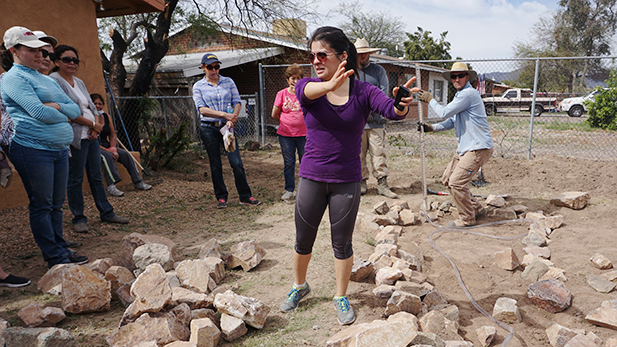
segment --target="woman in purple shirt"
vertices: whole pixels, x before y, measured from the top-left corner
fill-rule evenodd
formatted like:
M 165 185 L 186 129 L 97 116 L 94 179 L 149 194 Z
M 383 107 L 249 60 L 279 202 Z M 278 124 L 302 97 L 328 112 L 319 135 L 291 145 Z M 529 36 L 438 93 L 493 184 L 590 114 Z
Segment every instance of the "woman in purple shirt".
M 339 323 L 345 325 L 355 322 L 355 315 L 346 296 L 347 288 L 353 263 L 352 235 L 360 199 L 360 183 L 362 179 L 360 155 L 362 133 L 369 114 L 373 111 L 391 119 L 401 119 L 406 116 L 412 97 L 403 98 L 400 104 L 405 109 L 401 112 L 394 107 L 394 101 L 372 84 L 353 79 L 357 69 L 357 52 L 353 44 L 340 29 L 332 27 L 321 27 L 314 32 L 309 45 L 311 50 L 309 58 L 319 78 L 305 78 L 295 83 L 296 95 L 304 113 L 307 130 L 307 139 L 304 156 L 300 165 L 299 180 L 295 209 L 296 239 L 293 257 L 294 275 L 294 285 L 280 307 L 281 311 L 290 311 L 297 308 L 299 301 L 310 293 L 310 287 L 306 281 L 306 274 L 318 228 L 326 208 L 329 206 L 332 244 L 335 256 L 336 292 L 334 303 Z M 412 78 L 405 84 L 408 89 L 416 78 Z M 394 88 L 393 94 L 397 94 L 398 88 Z

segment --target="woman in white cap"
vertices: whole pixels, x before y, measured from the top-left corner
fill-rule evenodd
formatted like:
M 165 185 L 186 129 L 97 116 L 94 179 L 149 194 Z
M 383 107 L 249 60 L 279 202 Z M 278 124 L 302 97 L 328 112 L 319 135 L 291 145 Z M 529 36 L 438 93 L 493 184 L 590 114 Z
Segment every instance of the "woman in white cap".
M 80 116 L 79 107 L 69 99 L 54 81 L 38 72 L 44 58 L 40 48 L 50 44 L 38 39 L 32 31 L 23 27 L 12 27 L 4 33 L 4 46 L 11 54 L 14 62 L 13 66 L 3 78 L 0 87 L 2 98 L 14 122 L 15 129 L 9 150 L 9 154 L 27 192 L 29 200 L 30 225 L 35 240 L 41 249 L 48 267 L 64 263 L 75 263 L 79 264 L 87 262 L 87 257 L 78 255 L 69 250 L 69 245 L 63 237 L 62 224 L 62 206 L 65 200 L 68 174 L 68 153 L 67 148 L 73 137 L 69 121 Z

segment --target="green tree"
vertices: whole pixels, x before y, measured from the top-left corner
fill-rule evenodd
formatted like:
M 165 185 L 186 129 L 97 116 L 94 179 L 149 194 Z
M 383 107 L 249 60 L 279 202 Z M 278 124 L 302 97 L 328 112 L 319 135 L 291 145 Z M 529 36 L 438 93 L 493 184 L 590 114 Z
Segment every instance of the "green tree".
M 419 60 L 451 60 L 452 58 L 449 52 L 451 44 L 446 39 L 448 32 L 446 31 L 442 32 L 439 39 L 435 40 L 431 35 L 431 31 L 424 31 L 421 27 L 417 27 L 417 29 L 413 34 L 407 33 L 408 41 L 404 41 L 405 49 L 405 59 L 414 61 Z M 450 68 L 451 63 L 437 63 L 428 63 L 428 64 L 444 68 Z
M 352 42 L 359 38 L 365 38 L 371 47 L 383 48 L 387 49 L 387 54 L 394 57 L 399 57 L 403 56 L 404 24 L 399 17 L 391 17 L 388 12 L 368 13 L 362 11 L 362 6 L 359 1 L 351 3 L 340 3 L 336 12 L 345 17 L 345 21 L 337 25 L 345 32 Z
M 594 102 L 587 101 L 587 106 L 589 110 L 589 116 L 585 121 L 592 127 L 611 130 L 617 130 L 617 71 L 613 68 L 610 72 L 610 77 L 606 80 L 608 90 L 604 90 L 600 87 L 597 88 L 604 92 L 595 96 Z

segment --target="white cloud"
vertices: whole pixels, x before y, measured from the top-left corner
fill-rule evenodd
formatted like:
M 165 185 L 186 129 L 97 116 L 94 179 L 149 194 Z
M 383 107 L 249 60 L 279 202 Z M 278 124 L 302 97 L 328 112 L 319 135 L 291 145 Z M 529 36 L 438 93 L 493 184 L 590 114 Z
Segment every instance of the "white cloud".
M 512 47 L 515 41 L 527 41 L 531 27 L 543 16 L 549 16 L 548 12 L 556 7 L 554 1 L 543 0 L 537 1 L 505 0 L 434 0 L 430 1 L 408 0 L 400 0 L 388 1 L 377 0 L 363 3 L 363 12 L 385 12 L 393 16 L 399 17 L 406 25 L 406 31 L 414 32 L 418 26 L 433 33 L 433 37 L 438 38 L 441 32 L 448 31 L 447 39 L 451 44 L 451 54 L 454 57 L 458 56 L 469 59 L 508 58 L 513 56 Z M 321 0 L 320 11 L 325 12 L 336 7 L 339 2 Z M 336 17 L 328 20 L 328 25 L 334 25 L 341 22 L 342 18 Z

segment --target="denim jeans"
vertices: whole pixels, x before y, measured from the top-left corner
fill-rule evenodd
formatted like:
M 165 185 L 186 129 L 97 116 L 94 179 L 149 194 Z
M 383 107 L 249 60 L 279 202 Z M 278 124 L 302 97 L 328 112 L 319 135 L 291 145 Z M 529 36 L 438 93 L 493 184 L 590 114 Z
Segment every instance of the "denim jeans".
M 278 137 L 284 161 L 284 168 L 285 190 L 288 191 L 293 192 L 295 188 L 295 172 L 296 152 L 297 150 L 299 162 L 301 161 L 305 151 L 306 136 L 296 137 L 290 137 L 279 135 Z
M 202 123 L 200 127 L 200 137 L 204 145 L 208 155 L 214 192 L 217 200 L 224 199 L 226 202 L 228 198 L 228 192 L 224 182 L 221 155 L 221 148 L 223 148 L 223 136 L 220 132 L 220 128 L 207 124 Z M 252 197 L 251 189 L 249 187 L 240 154 L 238 143 L 236 137 L 236 150 L 233 152 L 226 152 L 229 163 L 233 171 L 236 187 L 241 201 L 245 201 Z
M 50 267 L 57 264 L 70 262 L 68 258 L 72 255 L 68 243 L 64 240 L 62 225 L 63 214 L 61 209 L 64 203 L 66 192 L 69 167 L 67 150 L 43 150 L 22 146 L 13 141 L 10 146 L 10 158 L 20 176 L 29 199 L 29 216 L 31 231 L 36 242 L 42 251 L 43 257 Z
M 84 176 L 84 168 L 88 179 L 90 189 L 96 206 L 100 213 L 100 217 L 103 222 L 108 220 L 115 216 L 113 208 L 107 199 L 101 171 L 101 159 L 99 143 L 98 139 L 93 140 L 81 139 L 81 149 L 71 148 L 71 156 L 69 160 L 68 199 L 70 209 L 74 216 L 72 220 L 73 224 L 82 223 L 86 223 L 87 219 L 84 213 L 84 203 L 82 187 Z

